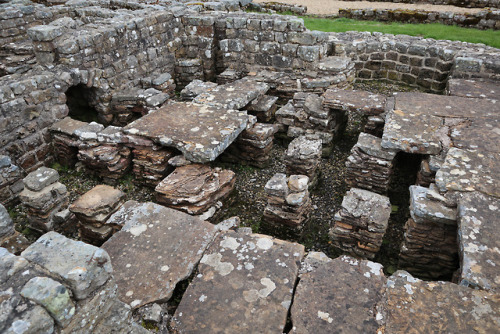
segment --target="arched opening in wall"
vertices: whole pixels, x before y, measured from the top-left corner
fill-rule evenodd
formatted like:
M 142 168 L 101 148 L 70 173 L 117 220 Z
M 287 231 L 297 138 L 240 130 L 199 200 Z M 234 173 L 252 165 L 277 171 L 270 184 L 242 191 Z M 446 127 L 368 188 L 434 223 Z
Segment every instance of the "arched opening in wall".
M 86 122 L 98 121 L 98 112 L 95 106 L 95 101 L 97 100 L 95 88 L 89 88 L 82 84 L 78 84 L 80 85 L 73 86 L 68 89 L 66 93 L 67 103 L 69 110 L 69 116 L 74 119 Z

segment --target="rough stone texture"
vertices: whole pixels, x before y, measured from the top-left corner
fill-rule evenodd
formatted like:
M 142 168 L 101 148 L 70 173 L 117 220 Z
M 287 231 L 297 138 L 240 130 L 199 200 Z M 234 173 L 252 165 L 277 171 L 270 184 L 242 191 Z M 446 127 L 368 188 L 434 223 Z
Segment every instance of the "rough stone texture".
M 0 238 L 0 247 L 2 247 L 6 249 L 13 254 L 18 255 L 22 253 L 31 243 L 31 242 L 26 239 L 26 237 L 19 232 L 15 231 L 14 234 L 7 236 L 3 238 Z
M 118 145 L 100 145 L 96 147 L 85 148 L 80 148 L 78 154 L 78 158 L 85 166 L 88 173 L 95 175 L 110 183 L 114 183 L 128 172 L 131 161 L 131 152 L 129 148 Z
M 262 96 L 267 92 L 269 88 L 267 84 L 251 80 L 245 78 L 237 81 L 216 87 L 199 95 L 193 100 L 195 103 L 206 104 L 212 106 L 216 106 L 229 109 L 241 109 L 248 105 L 252 101 Z
M 383 323 L 383 307 L 385 292 L 386 279 L 382 271 L 382 265 L 366 260 L 360 260 L 346 256 L 342 256 L 320 265 L 308 273 L 303 274 L 297 287 L 291 312 L 293 326 L 292 333 L 331 333 L 335 332 L 348 333 L 376 333 Z
M 57 171 L 53 169 L 45 167 L 41 167 L 35 171 L 28 174 L 23 180 L 24 186 L 31 191 L 38 192 L 51 185 L 59 180 L 59 175 Z
M 304 254 L 304 246 L 257 234 L 247 234 L 240 232 L 228 232 L 220 235 L 205 253 L 198 268 L 198 274 L 186 290 L 172 321 L 172 326 L 180 333 L 204 333 L 208 330 L 213 332 L 228 333 L 242 332 L 279 333 L 283 331 L 291 302 L 293 289 L 298 274 L 299 264 Z
M 418 333 L 444 332 L 455 333 L 471 333 L 475 332 L 488 333 L 493 333 L 497 332 L 500 324 L 499 319 L 500 301 L 499 296 L 461 286 L 448 282 L 427 282 L 416 279 L 407 273 L 399 271 L 389 278 L 387 282 L 387 300 L 385 333 L 401 333 L 405 332 Z
M 446 156 L 445 160 L 441 167 L 436 174 L 436 184 L 440 192 L 453 191 L 465 192 L 478 191 L 494 197 L 500 197 L 500 189 L 497 184 L 500 184 L 500 166 L 498 162 L 500 158 L 500 153 L 483 153 L 476 151 L 451 148 Z
M 78 160 L 77 156 L 78 150 L 78 144 L 74 132 L 79 129 L 87 125 L 87 123 L 73 119 L 69 117 L 65 117 L 65 118 L 54 124 L 50 129 L 54 151 L 55 158 L 57 162 L 64 166 L 73 167 Z
M 344 197 L 342 202 L 342 206 L 335 216 L 334 224 L 329 233 L 332 242 L 335 247 L 356 256 L 373 259 L 380 248 L 382 244 L 382 240 L 387 228 L 389 219 L 391 212 L 391 205 L 388 197 L 377 194 L 363 189 L 351 188 Z
M 284 159 L 286 166 L 287 175 L 305 175 L 309 177 L 309 185 L 314 186 L 318 180 L 318 167 L 321 161 L 322 143 L 320 139 L 313 138 L 305 136 L 300 136 L 292 141 L 286 150 Z
M 363 132 L 359 135 L 357 143 L 351 148 L 351 153 L 346 162 L 346 182 L 349 187 L 366 189 L 381 194 L 386 194 L 389 188 L 390 179 L 393 171 L 393 161 L 396 155 L 396 151 L 389 149 L 385 149 L 381 147 L 381 139 L 372 135 Z
M 323 104 L 331 109 L 340 109 L 352 112 L 358 112 L 363 114 L 372 116 L 381 114 L 385 111 L 385 107 L 387 100 L 386 96 L 365 91 L 333 89 L 329 89 L 323 94 L 324 100 Z
M 267 232 L 272 235 L 285 238 L 299 239 L 307 223 L 312 210 L 312 204 L 308 190 L 309 178 L 304 175 L 292 175 L 288 177 L 284 174 L 280 173 L 276 173 L 266 184 L 264 188 L 267 200 L 267 204 L 264 210 L 263 219 L 261 226 L 262 230 Z
M 192 164 L 176 168 L 172 173 L 159 183 L 155 189 L 157 201 L 163 205 L 187 212 L 188 214 L 198 215 L 203 213 L 227 197 L 234 187 L 236 179 L 235 173 L 229 170 L 223 170 L 219 168 L 213 169 L 207 165 L 197 164 Z
M 11 159 L 7 156 L 3 155 L 0 155 L 0 203 L 7 206 L 15 204 L 19 202 L 18 194 L 23 190 L 24 186 L 22 179 L 24 173 L 22 169 L 12 163 Z
M 102 247 L 109 253 L 114 270 L 114 276 L 118 285 L 118 295 L 119 299 L 134 308 L 153 302 L 169 300 L 177 283 L 189 277 L 205 250 L 213 239 L 216 233 L 216 228 L 209 223 L 181 212 L 152 203 L 140 203 L 133 201 L 128 201 L 111 217 L 110 221 L 123 221 L 124 225 L 121 231 L 113 235 Z
M 172 171 L 172 169 L 169 165 L 169 161 L 175 154 L 174 150 L 163 148 L 157 145 L 152 145 L 151 147 L 137 146 L 133 149 L 133 167 L 132 171 L 134 175 L 134 182 L 140 184 L 152 187 L 154 187 Z
M 3 240 L 4 238 L 14 234 L 15 230 L 14 229 L 14 224 L 6 208 L 1 204 L 0 205 L 0 240 Z
M 194 162 L 205 162 L 212 161 L 226 149 L 246 127 L 248 119 L 246 112 L 238 111 L 219 107 L 189 103 L 174 103 L 165 106 L 124 127 L 125 133 L 143 136 L 152 140 L 163 146 L 174 147 L 180 150 L 186 158 Z
M 190 101 L 200 94 L 208 92 L 218 86 L 216 85 L 218 84 L 211 82 L 204 82 L 200 80 L 193 80 L 186 86 L 184 88 L 180 93 L 182 100 L 186 101 Z
M 500 92 L 500 86 L 498 82 L 490 80 L 484 79 L 477 79 L 473 80 L 469 79 L 449 79 L 447 83 L 447 87 L 446 91 L 448 95 L 455 96 L 475 98 L 479 98 L 498 99 Z
M 427 188 L 416 186 L 410 186 L 410 210 L 411 218 L 406 222 L 405 229 L 404 239 L 401 247 L 399 265 L 412 273 L 421 277 L 436 279 L 439 278 L 450 278 L 458 266 L 457 231 L 457 212 L 456 208 L 451 208 L 436 199 L 431 197 L 431 191 Z
M 498 214 L 500 207 L 500 200 L 477 192 L 464 194 L 459 201 L 458 210 L 458 236 L 461 264 L 459 281 L 461 285 L 492 291 L 498 294 L 500 290 L 500 273 L 498 269 L 500 262 L 500 242 L 497 237 L 499 226 Z
M 269 122 L 273 118 L 275 113 L 277 109 L 277 103 L 278 97 L 274 96 L 264 95 L 254 100 L 253 100 L 247 108 L 248 113 L 256 116 L 259 122 Z
M 23 252 L 22 256 L 28 260 L 39 265 L 61 277 L 71 289 L 75 298 L 79 300 L 86 298 L 105 283 L 110 277 L 112 270 L 110 258 L 106 252 L 99 248 L 82 242 L 69 239 L 55 232 L 48 232 L 41 237 Z

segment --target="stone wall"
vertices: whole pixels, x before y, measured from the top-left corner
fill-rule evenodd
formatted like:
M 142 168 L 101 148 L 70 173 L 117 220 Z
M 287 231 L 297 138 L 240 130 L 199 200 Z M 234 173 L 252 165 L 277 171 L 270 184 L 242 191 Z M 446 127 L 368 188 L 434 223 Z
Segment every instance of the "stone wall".
M 459 7 L 476 8 L 481 8 L 488 7 L 499 8 L 500 2 L 497 0 L 422 0 L 418 1 L 406 0 L 365 0 L 371 2 L 382 2 L 405 3 L 413 3 L 411 4 L 417 3 L 439 5 L 451 5 Z M 360 0 L 344 0 L 347 1 L 362 1 Z
M 425 23 L 439 23 L 447 25 L 454 25 L 462 27 L 481 29 L 492 29 L 496 30 L 500 29 L 500 10 L 485 10 L 475 13 L 464 13 L 442 12 L 422 10 L 392 9 L 339 9 L 339 17 L 350 18 L 360 20 L 372 20 L 390 22 Z

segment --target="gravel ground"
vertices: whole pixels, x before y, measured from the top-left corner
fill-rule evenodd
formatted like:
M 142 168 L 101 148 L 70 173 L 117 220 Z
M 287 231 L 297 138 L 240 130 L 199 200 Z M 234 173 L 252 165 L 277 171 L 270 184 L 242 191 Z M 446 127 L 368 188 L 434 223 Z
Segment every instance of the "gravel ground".
M 356 142 L 363 125 L 363 116 L 356 114 L 350 114 L 347 128 L 341 140 L 337 142 L 330 157 L 322 160 L 320 167 L 321 174 L 318 186 L 311 193 L 314 210 L 299 242 L 303 244 L 308 251 L 312 250 L 321 251 L 332 257 L 340 255 L 330 244 L 328 234 L 335 214 L 339 209 L 344 195 L 347 189 L 344 179 L 346 160 L 352 147 Z M 285 171 L 283 158 L 288 142 L 277 140 L 272 153 L 272 162 L 268 168 L 260 169 L 248 166 L 224 163 L 216 161 L 212 165 L 231 169 L 237 173 L 237 179 L 235 189 L 223 208 L 217 215 L 217 222 L 232 216 L 239 216 L 242 221 L 242 226 L 251 227 L 254 232 L 260 232 L 260 226 L 266 202 L 263 185 L 276 173 Z M 408 217 L 408 186 L 414 182 L 415 171 L 407 166 L 418 166 L 418 162 L 401 159 L 400 167 L 395 174 L 390 195 L 392 204 L 399 208 L 391 217 L 390 226 L 376 260 L 384 265 L 389 272 L 394 271 L 397 265 L 397 258 L 403 234 L 403 226 Z M 84 168 L 80 167 L 71 170 L 55 165 L 60 174 L 60 181 L 68 187 L 71 202 L 100 183 L 99 179 L 86 174 Z M 116 186 L 126 193 L 126 200 L 154 201 L 154 193 L 152 189 L 135 185 L 130 176 L 119 181 Z M 16 224 L 16 228 L 34 242 L 41 234 L 28 228 L 26 210 L 19 205 L 10 210 Z M 355 83 L 354 88 L 385 94 L 389 94 L 393 92 L 415 90 L 408 87 L 371 81 L 373 82 Z M 61 231 L 69 237 L 77 238 L 75 231 Z
M 416 4 L 381 2 L 357 1 L 342 1 L 320 0 L 280 0 L 277 2 L 307 6 L 307 14 L 327 16 L 333 16 L 338 15 L 339 9 L 364 9 L 368 8 L 377 9 L 397 9 L 422 10 L 442 12 L 465 13 L 475 13 L 480 11 L 483 9 L 475 8 L 465 8 L 447 5 Z M 257 3 L 270 2 L 269 0 L 253 0 Z

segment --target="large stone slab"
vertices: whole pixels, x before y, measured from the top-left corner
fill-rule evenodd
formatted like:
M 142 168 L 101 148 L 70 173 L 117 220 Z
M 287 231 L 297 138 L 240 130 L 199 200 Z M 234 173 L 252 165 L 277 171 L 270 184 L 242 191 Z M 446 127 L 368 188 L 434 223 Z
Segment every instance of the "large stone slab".
M 99 248 L 82 242 L 69 239 L 55 232 L 48 232 L 41 237 L 21 254 L 26 259 L 39 265 L 63 278 L 72 291 L 75 298 L 79 300 L 84 299 L 101 286 L 108 280 L 113 270 L 111 266 L 110 258 L 106 252 Z
M 246 234 L 242 231 L 220 234 L 203 257 L 198 268 L 200 273 L 195 277 L 186 291 L 173 318 L 172 326 L 180 333 L 282 333 L 292 298 L 293 289 L 298 272 L 298 265 L 304 254 L 304 246 L 297 244 L 272 238 L 268 236 L 256 234 Z
M 216 234 L 216 228 L 209 223 L 181 212 L 152 203 L 139 203 L 135 201 L 128 201 L 108 219 L 108 224 L 125 224 L 121 231 L 114 235 L 101 247 L 109 253 L 114 270 L 114 276 L 118 286 L 118 295 L 119 299 L 134 308 L 157 301 L 165 301 L 170 298 L 177 283 L 185 279 L 189 276 Z
M 449 79 L 447 83 L 447 91 L 448 95 L 465 97 L 498 99 L 500 95 L 500 85 L 498 82 L 492 81 L 485 79 L 476 79 L 472 80 L 468 79 Z
M 237 137 L 247 127 L 248 117 L 245 111 L 239 111 L 217 106 L 203 105 L 185 102 L 169 104 L 137 120 L 123 128 L 127 134 L 144 136 L 164 146 L 174 147 L 180 150 L 186 158 L 194 162 L 206 162 L 215 160 Z
M 450 133 L 450 137 L 455 147 L 465 149 L 475 149 L 484 152 L 500 152 L 500 116 L 490 117 L 472 118 L 462 122 L 457 125 L 452 127 L 452 131 Z
M 500 326 L 500 296 L 491 294 L 484 291 L 475 290 L 457 285 L 449 282 L 427 282 L 416 279 L 407 273 L 399 271 L 389 278 L 387 282 L 387 290 L 386 319 L 385 333 L 493 333 L 497 333 Z
M 263 95 L 268 91 L 269 87 L 267 84 L 247 79 L 241 79 L 234 82 L 219 86 L 216 87 L 207 92 L 204 92 L 197 96 L 193 101 L 197 103 L 207 104 L 213 106 L 219 106 L 230 109 L 240 109 L 246 106 L 253 100 Z
M 387 98 L 386 96 L 365 91 L 334 89 L 328 89 L 323 96 L 324 100 L 323 104 L 329 108 L 334 109 L 348 110 L 349 111 L 361 112 L 366 115 L 378 115 L 384 112 Z
M 481 289 L 494 291 L 500 294 L 500 241 L 498 237 L 500 230 L 500 222 L 498 215 L 500 208 L 500 199 L 491 197 L 476 192 L 466 194 L 459 200 L 458 211 L 458 216 L 459 228 L 458 232 L 459 240 L 459 248 L 461 260 L 460 277 L 460 284 L 463 285 Z
M 435 179 L 440 192 L 453 191 L 467 192 L 478 191 L 491 196 L 499 198 L 500 196 L 500 168 L 500 153 L 483 153 L 473 150 L 464 150 L 455 148 L 451 148 L 446 156 L 445 160 L 440 169 L 437 171 Z
M 346 256 L 341 256 L 328 263 L 319 266 L 308 273 L 303 274 L 297 287 L 291 312 L 293 327 L 292 333 L 377 333 L 378 328 L 382 325 L 383 316 L 382 309 L 385 292 L 386 279 L 382 271 L 382 265 L 366 260 L 360 260 Z

